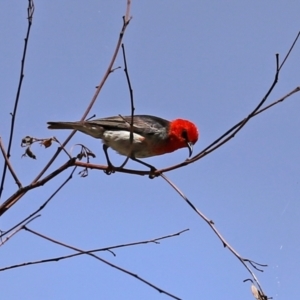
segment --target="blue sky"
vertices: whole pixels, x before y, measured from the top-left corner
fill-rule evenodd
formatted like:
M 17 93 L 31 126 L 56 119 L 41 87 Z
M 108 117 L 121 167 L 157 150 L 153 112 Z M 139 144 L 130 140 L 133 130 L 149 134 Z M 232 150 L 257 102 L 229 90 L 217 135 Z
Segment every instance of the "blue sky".
M 194 149 L 195 155 L 248 114 L 257 105 L 271 85 L 275 74 L 275 54 L 279 53 L 281 61 L 300 29 L 299 20 L 300 3 L 295 1 L 132 1 L 131 20 L 124 39 L 136 110 L 136 114 L 156 115 L 171 120 L 179 117 L 192 120 L 199 127 L 201 136 Z M 155 238 L 189 228 L 189 232 L 157 244 L 149 244 L 115 250 L 116 258 L 110 252 L 98 253 L 100 257 L 129 270 L 165 290 L 183 299 L 253 299 L 249 284 L 242 281 L 250 276 L 242 265 L 221 243 L 210 229 L 162 178 L 155 179 L 118 173 L 107 177 L 102 171 L 91 170 L 85 179 L 75 174 L 73 178 L 42 212 L 42 216 L 31 223 L 30 228 L 56 239 L 85 250 Z M 202 212 L 215 222 L 217 228 L 230 244 L 243 256 L 268 265 L 263 273 L 255 272 L 267 295 L 276 299 L 291 299 L 298 295 L 300 239 L 299 130 L 300 93 L 251 120 L 231 141 L 198 162 L 166 174 Z M 56 146 L 45 149 L 37 144 L 32 148 L 38 159 L 20 158 L 24 150 L 20 146 L 21 139 L 27 135 L 41 138 L 55 136 L 62 142 L 69 133 L 65 131 L 48 131 L 46 121 L 75 121 L 81 118 L 110 61 L 122 24 L 126 1 L 55 1 L 37 2 L 29 44 L 23 86 L 17 116 L 11 161 L 24 186 L 29 184 L 56 151 Z M 161 294 L 140 282 L 87 256 L 82 256 L 64 261 L 25 267 L 1 272 L 2 299 L 168 299 Z M 26 15 L 27 1 L 1 1 L 0 10 L 0 54 L 1 82 L 0 136 L 7 147 L 9 137 L 10 118 L 18 83 L 20 63 L 27 26 Z M 0 249 L 0 267 L 73 253 L 22 230 Z M 130 114 L 130 100 L 124 72 L 120 69 L 111 74 L 90 114 L 99 117 Z M 6 230 L 39 207 L 69 175 L 69 169 L 44 186 L 30 192 L 1 217 L 0 228 Z M 285 95 L 300 85 L 300 46 L 298 42 L 280 75 L 278 84 L 269 98 L 267 104 Z M 68 151 L 75 143 L 83 143 L 97 154 L 92 163 L 105 164 L 105 159 L 100 142 L 78 132 L 67 146 Z M 144 160 L 158 168 L 168 167 L 185 160 L 188 154 L 187 148 L 173 153 Z M 8 173 L 1 203 L 18 189 Z M 49 170 L 53 171 L 68 159 L 62 153 Z M 117 166 L 125 159 L 110 150 L 111 159 Z M 115 67 L 123 65 L 122 56 L 118 55 Z M 142 169 L 140 165 L 130 161 L 128 167 Z M 0 158 L 1 175 L 4 161 Z

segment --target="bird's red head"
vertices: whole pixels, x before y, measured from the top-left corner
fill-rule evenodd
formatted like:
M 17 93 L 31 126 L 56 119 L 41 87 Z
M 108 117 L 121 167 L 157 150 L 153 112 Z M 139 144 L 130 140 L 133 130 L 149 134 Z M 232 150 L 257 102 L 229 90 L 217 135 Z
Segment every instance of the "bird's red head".
M 187 120 L 180 119 L 176 119 L 176 120 L 171 121 L 169 127 L 169 147 L 168 152 L 172 152 L 176 150 L 181 148 L 188 147 L 189 149 L 189 156 L 191 156 L 193 148 L 193 145 L 197 142 L 199 135 L 198 129 L 197 128 L 195 124 Z

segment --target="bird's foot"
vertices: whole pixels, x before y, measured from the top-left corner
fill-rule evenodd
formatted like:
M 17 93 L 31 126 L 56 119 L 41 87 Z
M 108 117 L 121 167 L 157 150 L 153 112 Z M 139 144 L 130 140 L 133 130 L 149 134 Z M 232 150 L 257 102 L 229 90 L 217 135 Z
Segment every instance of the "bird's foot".
M 153 179 L 159 175 L 156 174 L 155 173 L 157 169 L 153 167 L 150 168 L 149 179 Z
M 108 164 L 107 168 L 104 170 L 104 173 L 107 175 L 112 175 L 110 174 L 115 173 L 115 168 L 112 164 Z

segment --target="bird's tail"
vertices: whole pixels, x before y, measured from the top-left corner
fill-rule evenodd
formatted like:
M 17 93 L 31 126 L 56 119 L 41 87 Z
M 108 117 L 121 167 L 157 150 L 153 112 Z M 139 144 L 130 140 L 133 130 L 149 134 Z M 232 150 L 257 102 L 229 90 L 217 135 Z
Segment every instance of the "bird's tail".
M 100 126 L 96 126 L 87 122 L 47 122 L 48 126 L 48 129 L 66 129 L 77 130 L 89 135 L 93 136 L 95 138 L 102 138 L 104 129 Z
M 78 122 L 47 122 L 48 126 L 48 129 L 74 129 L 78 130 L 82 125 L 78 124 Z

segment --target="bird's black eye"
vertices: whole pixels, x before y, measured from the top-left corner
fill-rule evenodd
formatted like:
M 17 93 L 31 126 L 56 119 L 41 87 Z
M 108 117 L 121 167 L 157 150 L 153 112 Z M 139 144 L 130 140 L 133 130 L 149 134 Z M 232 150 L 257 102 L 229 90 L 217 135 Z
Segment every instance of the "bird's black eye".
M 183 138 L 187 141 L 188 141 L 188 137 L 187 132 L 185 129 L 183 129 L 181 134 L 182 138 Z

